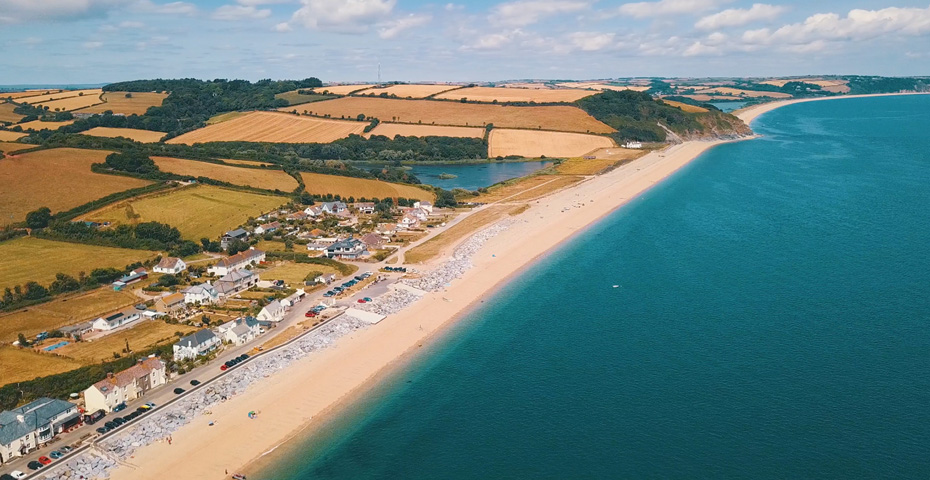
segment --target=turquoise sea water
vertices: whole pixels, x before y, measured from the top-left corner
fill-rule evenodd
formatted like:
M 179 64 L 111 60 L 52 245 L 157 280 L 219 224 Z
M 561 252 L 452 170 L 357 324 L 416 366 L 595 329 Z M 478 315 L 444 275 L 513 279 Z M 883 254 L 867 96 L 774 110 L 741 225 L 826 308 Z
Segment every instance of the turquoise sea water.
M 930 97 L 889 97 L 797 104 L 768 113 L 753 125 L 765 138 L 718 147 L 527 270 L 411 365 L 323 436 L 297 444 L 260 479 L 695 478 L 793 479 L 798 478 L 930 478 L 930 179 Z

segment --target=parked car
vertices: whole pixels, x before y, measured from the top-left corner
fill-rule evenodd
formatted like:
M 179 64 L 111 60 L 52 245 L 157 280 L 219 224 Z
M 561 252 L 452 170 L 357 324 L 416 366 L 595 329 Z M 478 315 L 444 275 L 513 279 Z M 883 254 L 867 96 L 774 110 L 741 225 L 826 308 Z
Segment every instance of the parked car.
M 155 408 L 157 405 L 155 403 L 149 402 L 144 405 L 147 406 L 151 408 Z
M 118 412 L 123 410 L 127 407 L 125 403 L 121 403 L 119 404 L 113 408 L 113 412 Z
M 311 310 L 305 313 L 305 317 L 311 318 L 316 316 L 316 312 L 315 312 Z
M 0 480 L 15 480 L 16 477 L 11 476 L 13 475 L 7 474 L 4 474 L 0 475 Z
M 190 381 L 190 383 L 192 386 L 196 386 L 200 385 L 201 382 L 195 379 L 194 379 Z
M 174 393 L 179 395 L 185 392 L 185 390 L 181 388 L 175 388 L 173 391 Z
M 244 353 L 237 357 L 241 360 L 239 361 L 243 361 L 249 358 L 249 355 Z
M 64 453 L 68 453 L 74 449 L 70 446 L 66 446 L 68 445 L 61 447 L 60 446 L 59 450 Z
M 50 452 L 48 456 L 52 459 L 56 460 L 64 456 L 64 454 L 59 451 L 55 450 L 55 451 Z
M 110 429 L 104 426 L 105 427 L 98 427 L 96 430 L 98 433 L 103 434 L 107 433 L 109 430 Z
M 117 426 L 119 426 L 125 423 L 125 419 L 124 421 L 121 417 L 117 417 L 112 420 L 112 424 L 113 423 Z
M 359 299 L 358 298 L 357 303 L 362 304 L 367 303 L 367 301 L 366 300 L 362 298 L 363 299 Z
M 116 422 L 111 420 L 111 421 L 106 422 L 104 425 L 108 430 L 111 430 L 117 427 L 118 425 Z
M 30 461 L 27 465 L 28 468 L 35 471 L 36 470 L 43 468 L 44 465 L 38 461 L 33 460 L 35 461 Z
M 18 480 L 26 478 L 27 476 L 24 472 L 17 470 L 13 470 L 10 474 L 13 478 Z
M 229 368 L 228 365 L 225 364 L 220 366 L 221 371 L 224 371 L 228 369 Z

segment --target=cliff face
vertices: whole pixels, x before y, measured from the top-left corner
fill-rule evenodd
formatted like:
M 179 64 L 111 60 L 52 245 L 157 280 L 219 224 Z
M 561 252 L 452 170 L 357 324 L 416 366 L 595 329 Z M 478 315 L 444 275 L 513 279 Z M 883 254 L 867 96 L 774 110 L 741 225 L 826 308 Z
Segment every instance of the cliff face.
M 695 114 L 694 120 L 700 124 L 701 128 L 697 129 L 692 129 L 682 132 L 678 132 L 680 136 L 687 140 L 729 139 L 752 135 L 754 131 L 741 120 L 733 115 L 721 112 L 712 111 L 705 113 L 699 113 Z

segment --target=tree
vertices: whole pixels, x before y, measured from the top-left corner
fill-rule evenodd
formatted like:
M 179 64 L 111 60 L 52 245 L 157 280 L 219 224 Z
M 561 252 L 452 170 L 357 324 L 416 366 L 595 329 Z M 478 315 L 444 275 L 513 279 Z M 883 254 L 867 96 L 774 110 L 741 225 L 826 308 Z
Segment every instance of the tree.
M 47 227 L 51 219 L 51 210 L 47 207 L 43 207 L 28 213 L 26 217 L 26 223 L 29 228 L 35 229 Z
M 52 294 L 59 294 L 79 290 L 81 286 L 80 282 L 74 278 L 64 273 L 58 273 L 56 276 L 56 280 L 51 283 L 49 290 Z
M 132 98 L 132 94 L 133 93 L 129 92 L 125 94 L 125 98 Z
M 230 255 L 234 255 L 240 252 L 248 250 L 250 246 L 247 242 L 240 240 L 234 240 L 228 244 L 227 249 L 227 253 Z
M 21 333 L 18 334 L 18 338 L 19 346 L 22 347 L 26 347 L 30 346 L 30 342 L 26 339 L 25 335 Z
M 435 204 L 436 207 L 455 207 L 457 204 L 454 194 L 450 191 L 442 189 L 441 188 L 437 194 L 437 198 Z
M 158 286 L 165 287 L 171 287 L 179 284 L 180 282 L 178 278 L 174 275 L 170 274 L 165 274 L 167 275 L 162 276 L 157 283 Z
M 47 297 L 49 294 L 48 290 L 44 287 L 36 282 L 30 281 L 25 284 L 25 292 L 23 295 L 23 300 L 38 300 Z

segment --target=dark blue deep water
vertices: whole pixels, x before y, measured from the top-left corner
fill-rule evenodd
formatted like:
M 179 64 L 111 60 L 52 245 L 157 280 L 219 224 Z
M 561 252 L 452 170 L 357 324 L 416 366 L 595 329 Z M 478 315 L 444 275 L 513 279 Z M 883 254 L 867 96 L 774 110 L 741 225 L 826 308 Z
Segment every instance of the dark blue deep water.
M 528 270 L 401 373 L 327 434 L 298 445 L 260 477 L 276 479 L 674 478 L 678 479 L 929 478 L 930 474 L 930 111 L 930 96 L 825 101 L 794 105 L 766 114 L 753 125 L 765 138 L 718 147 Z

